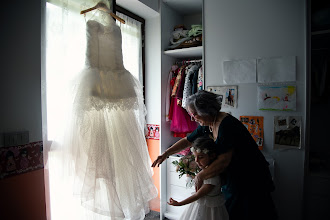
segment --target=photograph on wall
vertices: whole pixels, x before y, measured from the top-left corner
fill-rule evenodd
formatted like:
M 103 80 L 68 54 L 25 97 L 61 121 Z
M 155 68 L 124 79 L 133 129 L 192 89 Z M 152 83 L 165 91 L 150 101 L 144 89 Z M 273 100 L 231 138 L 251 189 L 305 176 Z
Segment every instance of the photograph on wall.
M 263 121 L 263 117 L 261 116 L 240 116 L 240 120 L 243 124 L 248 130 L 251 135 L 256 142 L 260 150 L 264 149 L 263 148 L 264 134 Z
M 261 110 L 282 111 L 295 111 L 296 109 L 296 86 L 294 85 L 279 85 L 271 86 L 261 85 L 259 86 L 258 87 L 258 109 Z
M 300 149 L 301 147 L 301 127 L 302 125 L 300 116 L 275 116 L 274 119 L 274 149 Z
M 154 139 L 159 140 L 160 134 L 160 127 L 159 125 L 151 124 L 147 124 L 148 132 L 147 136 L 145 137 L 148 139 Z
M 208 86 L 207 89 L 207 91 L 212 92 L 221 96 L 222 98 L 222 107 L 237 108 L 237 102 L 238 86 Z

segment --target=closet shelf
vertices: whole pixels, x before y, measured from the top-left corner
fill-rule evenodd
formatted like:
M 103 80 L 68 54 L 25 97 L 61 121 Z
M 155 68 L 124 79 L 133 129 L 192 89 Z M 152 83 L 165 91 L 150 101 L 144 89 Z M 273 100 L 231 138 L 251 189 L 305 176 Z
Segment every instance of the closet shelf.
M 164 51 L 164 54 L 172 57 L 179 58 L 198 58 L 202 57 L 203 50 L 203 46 L 196 46 L 198 47 L 194 47 L 178 49 Z

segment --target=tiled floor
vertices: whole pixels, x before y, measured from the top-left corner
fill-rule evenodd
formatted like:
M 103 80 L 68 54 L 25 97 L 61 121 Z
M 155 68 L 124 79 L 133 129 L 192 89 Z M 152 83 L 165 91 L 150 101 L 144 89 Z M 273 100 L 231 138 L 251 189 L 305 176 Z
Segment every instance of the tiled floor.
M 160 220 L 160 216 L 159 212 L 152 211 L 147 215 L 146 216 L 144 220 Z M 170 220 L 167 218 L 165 216 L 163 220 Z
M 152 200 L 149 202 L 149 206 L 151 211 L 146 215 L 145 220 L 159 220 L 160 218 L 160 200 L 157 196 L 156 198 Z
M 160 213 L 155 211 L 151 211 L 146 215 L 145 220 L 160 220 Z

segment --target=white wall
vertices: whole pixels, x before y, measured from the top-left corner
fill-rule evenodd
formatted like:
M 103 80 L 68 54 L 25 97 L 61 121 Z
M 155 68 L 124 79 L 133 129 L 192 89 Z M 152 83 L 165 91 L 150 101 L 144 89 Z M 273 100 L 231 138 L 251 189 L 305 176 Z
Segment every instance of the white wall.
M 42 141 L 41 114 L 41 48 L 40 44 L 41 40 L 41 1 L 37 0 L 29 1 L 28 5 L 24 0 L 19 0 L 14 3 L 5 1 L 2 6 L 3 11 L 0 15 L 0 26 L 2 31 L 0 35 L 0 42 L 2 42 L 1 51 L 1 57 L 0 62 L 1 66 L 0 83 L 0 98 L 1 102 L 0 106 L 0 148 L 2 145 L 2 132 L 13 132 L 27 130 L 30 136 L 30 142 L 38 141 Z
M 302 213 L 304 162 L 304 146 L 301 150 L 273 151 L 273 115 L 301 115 L 305 123 L 305 80 L 306 74 L 305 63 L 306 59 L 305 28 L 305 0 L 248 0 L 233 0 L 229 1 L 223 0 L 205 0 L 204 4 L 205 52 L 205 86 L 212 86 L 223 85 L 222 78 L 222 61 L 231 59 L 282 56 L 297 56 L 297 112 L 274 112 L 257 110 L 257 84 L 240 84 L 238 88 L 238 109 L 222 109 L 226 111 L 231 111 L 234 116 L 249 115 L 264 116 L 264 154 L 275 158 L 275 180 L 276 190 L 273 195 L 279 212 L 280 220 L 302 219 Z M 304 145 L 304 134 L 302 143 Z
M 183 24 L 185 24 L 185 27 L 189 30 L 191 29 L 191 25 L 201 24 L 202 26 L 202 15 L 201 13 L 197 13 L 195 14 L 190 15 L 186 15 L 182 18 L 184 19 Z
M 161 84 L 161 71 L 160 73 L 161 60 L 160 23 L 160 16 L 157 17 L 146 19 L 145 33 L 146 33 L 145 45 L 146 61 L 145 65 L 146 69 L 145 78 L 145 101 L 148 113 L 147 116 L 147 124 L 156 124 L 160 125 L 161 111 L 161 90 L 160 92 Z

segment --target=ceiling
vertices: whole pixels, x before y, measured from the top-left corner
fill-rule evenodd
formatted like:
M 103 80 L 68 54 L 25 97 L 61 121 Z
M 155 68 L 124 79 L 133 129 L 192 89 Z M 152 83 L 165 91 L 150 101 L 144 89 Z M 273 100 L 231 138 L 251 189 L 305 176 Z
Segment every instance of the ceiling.
M 199 13 L 203 12 L 202 11 L 203 0 L 164 0 L 162 1 L 174 10 L 183 15 L 190 14 Z
M 203 0 L 162 0 L 164 3 L 180 14 L 185 15 L 199 13 L 203 12 L 202 11 Z M 116 4 L 132 12 L 145 19 L 154 17 L 158 15 L 158 12 L 155 11 L 150 8 L 145 6 L 141 1 L 137 0 L 116 0 Z
M 159 15 L 158 12 L 155 11 L 138 0 L 116 0 L 116 4 L 120 6 L 125 9 L 126 9 L 135 14 L 145 19 L 151 18 L 155 17 Z

